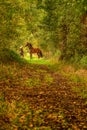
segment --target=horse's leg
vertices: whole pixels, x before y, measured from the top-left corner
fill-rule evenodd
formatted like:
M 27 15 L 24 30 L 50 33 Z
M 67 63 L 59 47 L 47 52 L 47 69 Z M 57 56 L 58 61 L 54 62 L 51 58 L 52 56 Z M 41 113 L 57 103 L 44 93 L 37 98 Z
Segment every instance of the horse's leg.
M 39 59 L 40 57 L 40 53 L 38 51 L 37 55 Z
M 40 57 L 43 57 L 43 54 L 41 50 L 40 51 Z
M 38 54 L 38 58 L 44 57 L 43 56 L 43 55 L 41 51 L 42 50 L 38 51 L 37 56 Z
M 30 59 L 32 59 L 32 53 L 30 53 Z

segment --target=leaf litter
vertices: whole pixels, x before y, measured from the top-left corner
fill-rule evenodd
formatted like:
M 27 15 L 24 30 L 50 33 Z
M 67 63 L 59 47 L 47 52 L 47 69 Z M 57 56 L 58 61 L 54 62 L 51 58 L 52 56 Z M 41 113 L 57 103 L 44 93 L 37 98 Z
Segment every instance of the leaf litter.
M 61 74 L 57 72 L 50 70 L 50 68 L 44 65 L 31 65 L 21 66 L 21 67 L 17 65 L 15 69 L 11 64 L 10 72 L 12 71 L 11 75 L 7 70 L 6 73 L 7 71 L 6 75 L 4 72 L 4 81 L 1 77 L 0 84 L 0 126 L 1 130 L 62 130 L 86 130 L 87 128 L 87 98 L 84 98 L 79 95 L 78 96 L 78 92 L 74 92 L 72 88 L 77 84 L 71 83 L 71 85 L 68 81 L 68 79 Z M 78 87 L 81 87 L 79 83 Z

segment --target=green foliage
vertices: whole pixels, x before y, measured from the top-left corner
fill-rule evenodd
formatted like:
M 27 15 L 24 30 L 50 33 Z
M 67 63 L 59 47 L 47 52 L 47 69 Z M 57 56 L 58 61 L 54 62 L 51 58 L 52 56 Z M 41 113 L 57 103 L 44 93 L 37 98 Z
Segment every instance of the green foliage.
M 8 1 L 4 0 L 6 1 L 1 1 L 0 4 L 0 15 L 1 19 L 0 24 L 1 24 L 0 29 L 0 35 L 1 33 L 0 38 L 0 49 L 2 47 L 3 48 L 7 46 L 8 48 L 10 44 L 11 45 L 12 40 L 16 38 L 18 34 L 16 30 L 17 25 L 17 21 L 15 21 L 15 14 L 17 17 L 17 12 L 18 14 L 17 10 L 18 4 L 10 1 Z
M 8 63 L 6 64 L 13 62 L 19 62 L 19 63 L 23 62 L 23 60 L 17 53 L 12 50 L 5 48 L 1 51 L 0 52 L 0 61 L 3 63 Z
M 80 63 L 82 67 L 87 69 L 87 56 L 83 56 L 80 61 Z
M 11 1 L 3 0 L 5 1 L 0 0 L 0 19 L 1 17 L 0 24 L 0 52 L 4 47 L 10 48 L 17 51 L 21 45 L 25 45 L 27 41 L 31 42 L 33 45 L 38 46 L 42 48 L 44 53 L 49 52 L 50 57 L 55 55 L 59 49 L 61 53 L 60 59 L 68 61 L 73 61 L 77 62 L 78 61 L 87 54 L 87 44 L 86 46 L 87 40 L 86 36 L 87 34 L 86 20 L 87 14 L 87 5 L 86 7 L 87 2 L 84 0 L 76 0 L 78 1 L 73 0 L 67 1 L 69 0 L 61 0 L 63 1 L 57 0 L 29 0 L 19 0 Z M 45 57 L 49 57 L 47 55 L 47 53 Z
M 86 7 L 86 3 L 83 1 L 77 0 L 79 1 L 73 1 L 63 0 L 64 1 L 57 0 L 59 1 L 51 0 L 45 1 L 45 10 L 47 13 L 46 17 L 44 19 L 45 28 L 44 28 L 47 33 L 49 33 L 49 40 L 48 42 L 53 44 L 53 47 L 50 43 L 50 49 L 51 47 L 53 51 L 54 48 L 56 48 L 55 51 L 58 47 L 59 48 L 61 52 L 61 56 L 60 59 L 64 59 L 69 61 L 69 60 L 73 59 L 73 62 L 77 57 L 75 56 L 79 55 L 78 60 L 80 56 L 86 55 L 87 49 L 85 47 L 86 45 L 84 41 L 87 41 L 86 37 L 84 37 L 84 40 L 81 40 L 80 37 L 81 36 L 84 34 L 85 36 L 86 34 L 87 33 L 83 31 L 83 33 L 82 35 L 81 30 L 84 30 L 87 28 L 83 26 L 81 22 L 81 18 L 85 13 L 87 9 Z M 87 17 L 86 14 L 85 16 Z M 85 29 L 83 29 L 84 27 Z

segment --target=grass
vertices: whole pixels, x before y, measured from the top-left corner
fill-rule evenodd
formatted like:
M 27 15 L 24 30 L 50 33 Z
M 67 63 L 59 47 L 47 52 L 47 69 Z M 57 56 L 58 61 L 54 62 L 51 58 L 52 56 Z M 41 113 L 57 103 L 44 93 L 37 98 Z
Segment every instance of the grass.
M 62 70 L 61 73 L 63 75 L 68 79 L 68 83 L 72 84 L 72 90 L 78 93 L 76 94 L 80 96 L 83 98 L 87 98 L 87 79 L 86 75 L 82 74 L 79 74 L 79 70 L 75 70 L 71 67 L 72 68 L 68 70 L 66 69 Z M 67 67 L 69 67 L 68 65 Z
M 38 57 L 33 55 L 32 59 L 31 60 L 29 55 L 27 55 L 23 58 L 29 63 L 34 64 L 40 64 L 49 65 L 50 63 L 50 61 L 45 59 L 46 58 L 39 58 L 38 60 Z
M 74 86 L 73 87 L 73 91 L 78 92 L 76 93 L 84 99 L 87 99 L 87 85 L 86 87 L 85 85 L 80 87 Z

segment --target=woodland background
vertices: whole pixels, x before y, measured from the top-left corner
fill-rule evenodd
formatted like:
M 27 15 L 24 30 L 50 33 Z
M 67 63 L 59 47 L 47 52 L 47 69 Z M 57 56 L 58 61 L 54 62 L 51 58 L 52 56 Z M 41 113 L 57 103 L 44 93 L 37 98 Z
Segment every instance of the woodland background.
M 87 0 L 0 0 L 0 130 L 87 130 Z M 30 59 L 29 54 L 29 50 L 25 48 L 26 41 L 32 43 L 33 47 L 37 47 L 41 49 L 43 53 L 43 58 L 39 59 L 34 54 L 32 59 Z M 22 46 L 24 50 L 24 57 L 20 56 L 20 47 Z
M 19 53 L 19 50 L 20 46 L 24 46 L 27 41 L 31 42 L 34 46 L 39 46 L 43 51 L 45 58 L 48 59 L 53 57 L 56 60 L 61 59 L 59 60 L 64 60 L 68 62 L 73 63 L 73 62 L 78 63 L 84 67 L 86 67 L 87 65 L 87 4 L 86 0 L 57 0 L 5 0 L 1 0 L 0 3 L 0 61 L 6 62 L 6 58 L 8 62 L 10 60 L 5 56 L 9 55 L 9 57 L 16 54 L 12 54 L 15 53 Z

